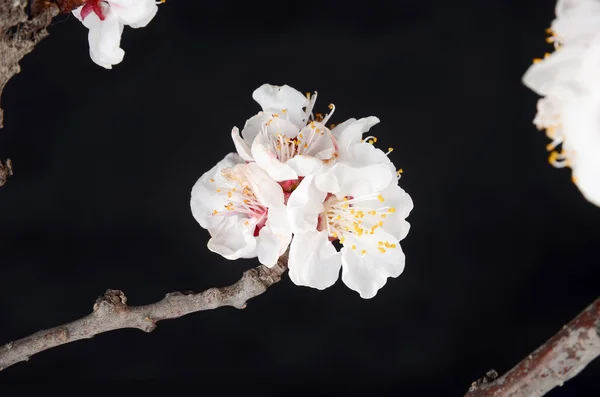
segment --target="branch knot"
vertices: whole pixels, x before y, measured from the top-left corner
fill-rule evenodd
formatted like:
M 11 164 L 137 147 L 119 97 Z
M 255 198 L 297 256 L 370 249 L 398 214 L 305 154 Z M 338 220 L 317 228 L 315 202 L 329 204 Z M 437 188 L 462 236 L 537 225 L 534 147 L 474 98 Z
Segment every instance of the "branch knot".
M 118 290 L 110 290 L 110 289 L 105 292 L 105 294 L 97 299 L 95 303 L 93 308 L 93 312 L 102 315 L 108 312 L 117 311 L 124 311 L 127 307 L 127 299 L 125 295 L 122 291 Z

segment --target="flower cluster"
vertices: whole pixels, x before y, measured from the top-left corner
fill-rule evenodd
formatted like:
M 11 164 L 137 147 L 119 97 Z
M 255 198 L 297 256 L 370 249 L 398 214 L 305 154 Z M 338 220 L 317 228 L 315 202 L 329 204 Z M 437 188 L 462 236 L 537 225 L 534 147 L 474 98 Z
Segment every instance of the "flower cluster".
M 228 259 L 257 257 L 262 264 L 271 268 L 289 247 L 289 275 L 294 284 L 322 289 L 334 285 L 341 270 L 344 283 L 365 298 L 372 298 L 386 282 L 388 277 L 398 277 L 404 269 L 405 257 L 399 243 L 409 232 L 409 224 L 405 219 L 413 208 L 412 198 L 397 184 L 401 171 L 397 171 L 386 153 L 374 146 L 378 138 L 362 136 L 380 121 L 375 117 L 348 120 L 336 126 L 326 125 L 336 108 L 331 103 L 328 114 L 312 113 L 318 93 L 303 95 L 291 87 L 265 84 L 254 91 L 253 98 L 263 109 L 248 120 L 243 129 L 233 128 L 232 137 L 237 153 L 230 153 L 196 182 L 191 194 L 191 209 L 195 218 L 210 234 L 209 249 Z
M 555 51 L 535 60 L 523 77 L 524 84 L 544 98 L 538 100 L 537 111 L 534 123 L 539 129 L 544 129 L 552 142 L 546 146 L 550 153 L 549 162 L 556 167 L 571 167 L 573 181 L 587 200 L 600 207 L 600 38 L 600 0 L 558 0 L 556 7 L 556 18 L 547 31 L 549 35 L 547 41 L 554 45 Z
M 85 4 L 72 11 L 73 15 L 83 23 L 89 30 L 88 38 L 91 58 L 95 63 L 107 69 L 111 69 L 113 65 L 120 63 L 124 57 L 124 52 L 120 47 L 121 35 L 125 25 L 135 28 L 145 27 L 153 18 L 157 12 L 157 5 L 165 1 L 145 0 L 88 0 Z

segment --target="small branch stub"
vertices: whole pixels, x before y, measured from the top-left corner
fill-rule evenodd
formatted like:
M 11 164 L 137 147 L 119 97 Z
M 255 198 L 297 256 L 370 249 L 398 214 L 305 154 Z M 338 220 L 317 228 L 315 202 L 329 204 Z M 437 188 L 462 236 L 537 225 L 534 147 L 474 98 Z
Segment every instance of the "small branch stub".
M 0 187 L 2 187 L 13 174 L 12 161 L 8 158 L 4 164 L 1 159 L 0 162 Z

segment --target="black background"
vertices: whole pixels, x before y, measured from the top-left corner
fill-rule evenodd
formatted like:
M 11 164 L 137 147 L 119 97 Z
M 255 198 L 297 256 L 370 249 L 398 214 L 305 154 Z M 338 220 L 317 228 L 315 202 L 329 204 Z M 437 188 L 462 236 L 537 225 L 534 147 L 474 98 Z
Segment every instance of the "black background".
M 256 260 L 227 261 L 205 248 L 209 234 L 194 221 L 189 208 L 190 189 L 201 175 L 233 148 L 229 133 L 260 109 L 250 96 L 261 83 L 288 84 L 303 92 L 318 90 L 317 111 L 325 111 L 330 101 L 337 106 L 332 122 L 374 115 L 383 121 L 372 130 L 382 147 L 393 146 L 392 160 L 405 171 L 400 183 L 413 197 L 412 230 L 402 243 L 407 259 L 405 273 L 389 282 L 372 300 L 363 300 L 340 282 L 326 291 L 297 287 L 287 277 L 241 311 L 228 307 L 161 323 L 152 334 L 127 329 L 49 350 L 0 373 L 0 379 L 177 379 L 232 380 L 219 386 L 224 390 L 245 388 L 264 395 L 314 394 L 463 396 L 472 382 L 493 367 L 502 374 L 554 334 L 598 296 L 600 209 L 585 201 L 571 181 L 570 171 L 553 169 L 547 162 L 546 137 L 532 125 L 537 97 L 519 82 L 532 59 L 550 50 L 544 30 L 554 17 L 554 1 L 442 1 L 352 2 L 314 1 L 210 2 L 169 0 L 145 29 L 125 28 L 122 43 L 126 58 L 110 72 L 94 64 L 88 56 L 87 30 L 72 16 L 58 16 L 47 37 L 22 63 L 23 72 L 11 81 L 4 92 L 5 128 L 0 131 L 0 158 L 12 157 L 16 174 L 0 192 L 0 344 L 90 313 L 94 300 L 108 288 L 123 289 L 134 306 L 160 300 L 166 292 L 226 285 L 236 281 Z M 595 395 L 600 391 L 599 360 L 549 396 Z

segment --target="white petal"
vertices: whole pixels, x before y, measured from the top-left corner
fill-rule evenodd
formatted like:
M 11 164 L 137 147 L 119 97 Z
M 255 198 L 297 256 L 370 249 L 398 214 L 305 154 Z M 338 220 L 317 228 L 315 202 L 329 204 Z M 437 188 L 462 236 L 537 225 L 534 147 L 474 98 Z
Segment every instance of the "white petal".
M 587 151 L 591 148 L 600 148 L 600 101 L 590 96 L 586 96 L 576 100 L 572 99 L 564 104 L 561 114 L 561 119 L 566 142 L 570 149 L 577 153 L 581 151 Z
M 260 262 L 267 267 L 271 267 L 275 265 L 278 259 L 287 249 L 292 238 L 292 233 L 291 233 L 287 216 L 287 208 L 283 205 L 269 208 L 267 223 L 259 232 L 258 251 L 258 257 Z
M 256 224 L 255 222 L 248 222 L 247 218 L 239 215 L 224 216 L 224 220 L 216 229 L 209 229 L 211 236 L 207 246 L 211 251 L 219 254 L 229 260 L 233 260 L 243 258 L 251 258 L 257 256 L 257 248 L 256 239 L 253 234 Z
M 221 170 L 225 168 L 229 168 L 244 162 L 240 156 L 234 153 L 230 153 L 210 170 L 201 176 L 192 188 L 190 204 L 192 213 L 194 217 L 201 226 L 206 229 L 211 229 L 217 227 L 227 217 L 221 216 L 213 216 L 212 213 L 217 208 L 222 209 L 228 202 L 226 194 L 218 194 L 216 190 L 220 182 L 226 181 L 221 174 Z
M 291 229 L 293 233 L 311 232 L 317 229 L 319 215 L 324 211 L 323 202 L 326 196 L 326 193 L 319 191 L 314 184 L 314 176 L 308 176 L 303 179 L 290 196 L 287 203 L 288 215 Z
M 262 131 L 264 124 L 273 117 L 269 114 L 262 112 L 247 120 L 242 130 L 241 135 L 244 140 L 250 148 L 256 136 Z
M 389 277 L 396 278 L 403 272 L 405 263 L 405 257 L 398 243 L 396 248 L 387 250 L 385 254 L 379 255 L 368 251 L 365 255 L 360 255 L 360 248 L 353 250 L 350 248 L 347 241 L 341 251 L 342 255 L 342 279 L 347 286 L 353 290 L 358 292 L 362 298 L 367 299 L 374 297 L 380 288 L 385 285 Z M 382 260 L 390 252 L 390 260 Z
M 279 257 L 279 253 L 280 239 L 270 228 L 265 226 L 260 230 L 259 235 L 257 251 L 259 262 L 264 265 L 270 268 L 276 264 Z
M 585 198 L 593 204 L 600 207 L 600 159 L 598 155 L 600 148 L 594 148 L 597 150 L 593 150 L 577 153 L 577 164 L 573 168 L 573 176 L 576 184 Z
M 73 10 L 72 9 L 72 14 L 81 22 L 83 22 L 83 20 L 81 16 L 81 12 L 83 8 L 83 6 L 81 6 L 77 8 Z
M 557 17 L 552 23 L 551 27 L 553 31 L 560 39 L 561 43 L 572 44 L 583 44 L 597 34 L 600 21 L 600 2 L 593 0 L 584 1 L 580 0 L 558 0 L 556 7 L 556 13 Z
M 107 69 L 111 69 L 113 65 L 120 63 L 123 59 L 124 55 L 124 51 L 120 48 L 120 41 L 123 28 L 123 24 L 119 22 L 117 15 L 111 9 L 107 7 L 104 12 L 105 18 L 102 22 L 97 15 L 93 12 L 88 15 L 82 23 L 89 29 L 88 39 L 90 47 L 90 58 L 97 64 Z
M 412 198 L 397 184 L 392 184 L 381 192 L 381 198 L 383 202 L 377 196 L 369 200 L 364 200 L 360 202 L 360 206 L 364 208 L 376 209 L 383 206 L 387 208 L 394 208 L 393 212 L 383 210 L 378 212 L 373 215 L 366 213 L 363 219 L 363 225 L 373 225 L 381 221 L 383 222 L 382 229 L 393 236 L 395 240 L 399 241 L 404 239 L 410 230 L 410 225 L 406 220 L 414 206 Z M 385 213 L 385 217 L 380 216 Z
M 306 155 L 310 155 L 323 160 L 328 160 L 332 158 L 336 152 L 337 147 L 335 138 L 333 136 L 330 130 L 321 123 L 312 123 L 312 122 L 302 129 L 298 135 L 302 135 L 301 143 L 310 143 L 307 148 L 302 153 Z
M 255 161 L 270 177 L 276 181 L 282 181 L 296 179 L 299 177 L 294 170 L 288 165 L 281 162 L 277 157 L 277 155 L 269 138 L 267 137 L 266 132 L 261 132 L 254 140 L 251 149 L 252 156 Z
M 249 162 L 253 160 L 250 149 L 245 141 L 240 135 L 238 127 L 234 127 L 231 132 L 233 141 L 237 152 L 244 160 Z
M 340 150 L 338 162 L 354 167 L 364 167 L 373 164 L 383 164 L 388 166 L 392 174 L 396 174 L 396 168 L 385 152 L 371 144 L 364 142 L 366 143 L 359 143 L 351 144 L 344 150 Z
M 108 0 L 112 8 L 118 16 L 120 21 L 124 24 L 136 28 L 145 27 L 153 18 L 156 15 L 158 8 L 155 0 Z
M 291 244 L 288 263 L 290 279 L 297 285 L 312 287 L 321 290 L 329 287 L 334 284 L 338 278 L 341 264 L 340 254 L 329 240 L 326 231 L 317 232 L 316 230 L 308 233 L 296 234 Z
M 323 165 L 323 161 L 317 158 L 310 156 L 300 155 L 296 155 L 285 163 L 287 165 L 299 176 L 306 176 L 314 173 L 318 171 Z
M 356 143 L 360 143 L 364 133 L 368 132 L 370 128 L 379 123 L 380 121 L 377 117 L 371 116 L 370 117 L 362 118 L 358 120 L 352 118 L 343 122 L 344 123 L 339 124 L 331 130 L 332 133 L 336 139 L 338 144 L 341 149 L 346 149 L 351 144 Z
M 254 194 L 259 201 L 268 208 L 282 206 L 284 202 L 284 196 L 282 187 L 268 176 L 266 172 L 259 167 L 256 163 L 247 163 L 242 169 L 243 174 L 247 180 Z
M 581 60 L 585 50 L 581 47 L 567 47 L 555 52 L 550 56 L 539 62 L 531 65 L 522 78 L 523 84 L 540 95 L 545 96 L 551 93 L 553 88 L 558 84 L 568 87 L 574 92 L 579 92 L 584 91 L 577 81 L 580 71 Z
M 389 166 L 385 164 L 373 164 L 362 167 L 351 167 L 343 163 L 338 163 L 329 169 L 316 175 L 315 180 L 317 188 L 323 192 L 333 193 L 337 196 L 363 196 L 382 191 L 395 179 L 395 172 L 391 171 Z
M 286 117 L 300 129 L 305 125 L 305 114 L 302 108 L 308 106 L 308 99 L 301 93 L 288 85 L 278 86 L 268 84 L 264 84 L 253 92 L 253 98 L 262 108 L 266 112 L 274 112 L 282 115 L 285 108 Z

